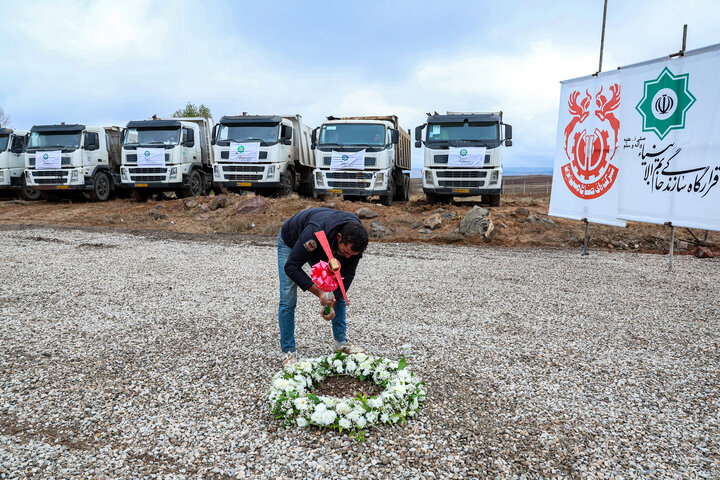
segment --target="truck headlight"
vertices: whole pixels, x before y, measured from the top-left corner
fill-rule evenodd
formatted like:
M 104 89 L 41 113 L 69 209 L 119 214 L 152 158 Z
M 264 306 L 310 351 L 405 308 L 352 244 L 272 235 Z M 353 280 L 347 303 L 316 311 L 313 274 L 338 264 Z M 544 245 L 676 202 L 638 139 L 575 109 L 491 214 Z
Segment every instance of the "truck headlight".
M 493 183 L 497 182 L 499 174 L 500 173 L 496 170 L 492 172 L 491 179 L 491 183 Z
M 383 184 L 384 180 L 384 172 L 381 172 L 377 174 L 375 183 L 378 185 Z
M 4 171 L 0 171 L 0 182 L 3 182 L 4 180 Z
M 170 172 L 170 178 L 175 178 L 177 175 L 177 167 L 171 167 Z
M 323 180 L 322 173 L 320 172 L 316 172 L 316 182 L 317 186 L 323 186 Z
M 71 176 L 71 181 L 77 181 L 79 176 L 79 174 L 78 170 L 73 170 Z
M 425 177 L 426 183 L 432 183 L 433 178 L 432 176 L 432 172 L 429 170 L 425 170 Z
M 274 176 L 275 172 L 275 165 L 270 165 L 268 168 L 268 176 Z
M 121 168 L 121 179 L 124 180 L 128 180 L 128 174 L 127 169 L 123 168 L 122 170 Z

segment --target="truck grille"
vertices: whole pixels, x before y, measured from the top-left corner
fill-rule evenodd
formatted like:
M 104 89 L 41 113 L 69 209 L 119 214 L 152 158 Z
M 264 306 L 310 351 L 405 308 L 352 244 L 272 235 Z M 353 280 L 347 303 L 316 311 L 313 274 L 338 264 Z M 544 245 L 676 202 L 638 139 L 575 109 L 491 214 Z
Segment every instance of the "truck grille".
M 485 182 L 483 181 L 475 181 L 455 180 L 451 181 L 443 180 L 438 181 L 439 186 L 444 187 L 480 187 L 484 186 Z
M 142 182 L 165 181 L 166 177 L 167 169 L 166 167 L 138 167 L 134 168 L 129 168 L 130 177 L 133 182 Z
M 69 173 L 68 171 L 58 170 L 40 170 L 32 172 L 32 175 L 34 182 L 40 185 L 66 184 Z
M 262 174 L 224 174 L 224 178 L 229 181 L 258 181 L 262 180 Z
M 65 156 L 61 156 L 61 166 L 70 166 L 71 162 L 70 157 Z M 34 167 L 36 163 L 36 157 L 33 156 L 28 158 L 29 165 L 30 167 Z
M 133 163 L 137 164 L 137 154 L 127 154 L 126 157 L 126 161 L 128 164 Z M 165 162 L 169 162 L 170 160 L 170 155 L 169 153 L 165 153 Z
M 365 167 L 372 167 L 376 165 L 376 157 L 365 157 Z M 330 166 L 331 164 L 331 157 L 323 157 L 323 162 L 325 166 Z
M 332 188 L 350 188 L 365 189 L 370 187 L 370 181 L 372 178 L 372 173 L 341 171 L 332 171 L 326 173 L 327 185 Z
M 487 175 L 487 171 L 483 170 L 466 170 L 462 171 L 448 170 L 440 170 L 435 172 L 438 178 L 466 178 L 470 179 L 485 178 Z
M 259 172 L 259 173 L 263 172 L 265 168 L 264 166 L 244 165 L 223 165 L 222 168 L 223 172 L 235 172 L 252 173 Z
M 449 160 L 449 155 L 435 155 L 433 158 L 434 163 L 439 164 L 448 164 Z M 486 154 L 485 156 L 484 163 L 489 165 L 490 161 L 490 154 Z
M 260 151 L 259 154 L 259 158 L 260 160 L 267 159 L 268 157 L 268 152 L 266 151 Z M 220 155 L 221 159 L 229 159 L 229 150 L 223 150 Z

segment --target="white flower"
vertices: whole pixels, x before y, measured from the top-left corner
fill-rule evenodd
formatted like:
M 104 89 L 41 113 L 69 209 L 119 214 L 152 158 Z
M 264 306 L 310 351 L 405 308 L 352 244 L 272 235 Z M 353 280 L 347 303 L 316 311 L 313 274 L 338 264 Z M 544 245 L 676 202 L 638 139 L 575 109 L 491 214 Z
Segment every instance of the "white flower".
M 347 362 L 346 367 L 346 371 L 349 373 L 351 373 L 355 371 L 357 367 L 357 364 L 351 360 Z
M 347 403 L 343 402 L 339 402 L 336 407 L 335 409 L 338 414 L 343 415 L 348 414 L 346 413 L 350 412 L 351 408 Z
M 294 404 L 297 409 L 302 411 L 307 410 L 310 406 L 310 404 L 307 398 L 308 397 L 299 397 L 294 400 Z
M 357 361 L 360 362 L 364 362 L 368 357 L 365 353 L 358 353 L 351 356 Z
M 381 371 L 378 376 L 381 380 L 385 380 L 389 379 L 390 375 L 387 371 Z
M 335 407 L 335 401 L 333 398 L 327 397 L 323 397 L 323 401 L 327 407 L 332 408 L 334 405 Z
M 344 429 L 350 429 L 352 424 L 351 421 L 346 418 L 341 418 L 339 421 L 339 426 L 343 428 Z
M 376 398 L 370 398 L 368 401 L 369 406 L 373 408 L 381 408 L 383 404 L 383 402 L 380 398 L 374 397 Z
M 273 383 L 273 387 L 278 390 L 285 390 L 285 388 L 289 385 L 289 381 L 283 378 L 276 378 Z
M 359 428 L 363 428 L 366 426 L 367 422 L 366 418 L 364 416 L 360 416 L 357 420 L 356 423 Z
M 368 412 L 365 414 L 365 418 L 366 418 L 368 423 L 372 424 L 375 423 L 375 422 L 377 418 L 377 413 L 370 411 L 372 412 Z
M 303 372 L 308 373 L 312 370 L 312 366 L 309 362 L 305 361 L 302 361 L 295 364 L 296 365 L 296 369 L 303 371 Z
M 396 386 L 395 384 L 394 391 L 395 395 L 399 397 L 404 396 L 407 390 L 405 386 L 401 384 L 397 384 Z
M 329 425 L 333 423 L 337 417 L 337 414 L 332 410 L 326 410 L 322 415 L 322 419 L 323 425 Z
M 333 362 L 333 366 L 338 373 L 342 373 L 344 372 L 342 360 L 336 360 Z
M 389 419 L 389 414 L 387 413 L 383 413 L 381 416 L 381 421 L 384 423 L 388 423 Z
M 311 421 L 319 425 L 323 425 L 322 420 L 324 411 L 321 411 L 315 410 L 311 416 Z
M 303 417 L 297 417 L 296 421 L 298 426 L 300 427 L 304 427 L 308 425 L 308 421 Z
M 362 413 L 362 412 L 357 410 L 353 410 L 346 415 L 348 419 L 354 422 L 359 418 Z

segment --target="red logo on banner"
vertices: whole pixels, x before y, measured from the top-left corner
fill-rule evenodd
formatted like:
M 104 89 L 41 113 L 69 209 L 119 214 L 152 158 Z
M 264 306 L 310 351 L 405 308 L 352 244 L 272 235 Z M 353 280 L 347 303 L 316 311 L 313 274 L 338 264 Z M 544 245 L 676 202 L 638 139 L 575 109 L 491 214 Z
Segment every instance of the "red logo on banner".
M 590 116 L 592 97 L 587 90 L 582 100 L 578 104 L 579 91 L 573 91 L 568 100 L 569 111 L 573 118 L 565 128 L 565 153 L 570 162 L 562 166 L 561 170 L 564 181 L 572 193 L 581 199 L 593 199 L 601 196 L 609 190 L 617 177 L 618 168 L 609 163 L 616 153 L 620 123 L 612 112 L 620 105 L 620 86 L 614 83 L 609 89 L 612 95 L 609 99 L 603 94 L 603 87 L 595 96 L 595 105 L 594 114 L 601 122 L 589 133 L 584 123 Z

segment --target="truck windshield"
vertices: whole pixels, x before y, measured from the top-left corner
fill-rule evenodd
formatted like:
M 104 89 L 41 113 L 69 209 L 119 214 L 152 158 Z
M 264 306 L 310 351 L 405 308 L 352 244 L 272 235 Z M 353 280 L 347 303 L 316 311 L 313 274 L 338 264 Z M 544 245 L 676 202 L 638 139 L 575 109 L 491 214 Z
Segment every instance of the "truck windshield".
M 353 123 L 351 124 L 343 124 L 323 125 L 320 134 L 318 143 L 320 146 L 325 145 L 356 146 L 381 146 L 385 145 L 385 126 L 380 124 L 365 124 Z
M 8 145 L 9 135 L 0 135 L 0 152 L 1 152 L 5 151 Z
M 124 145 L 178 145 L 180 138 L 180 128 L 160 129 L 137 129 L 131 128 L 127 130 L 124 142 Z
M 217 140 L 217 144 L 222 145 L 229 145 L 230 142 L 259 141 L 263 144 L 273 144 L 278 142 L 278 124 L 250 125 L 240 125 L 234 124 L 232 125 L 221 125 L 219 129 Z
M 465 123 L 461 124 L 457 123 L 448 124 L 436 123 L 428 125 L 427 138 L 427 142 L 443 142 L 464 141 L 483 142 L 489 144 L 497 143 L 499 141 L 498 134 L 499 132 L 498 123 Z
M 32 149 L 49 148 L 59 148 L 63 149 L 72 148 L 78 149 L 80 145 L 81 132 L 77 132 L 33 132 L 32 131 L 28 148 Z

